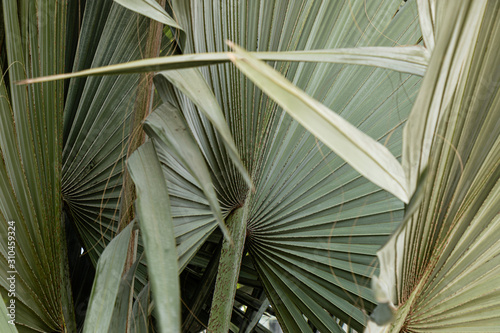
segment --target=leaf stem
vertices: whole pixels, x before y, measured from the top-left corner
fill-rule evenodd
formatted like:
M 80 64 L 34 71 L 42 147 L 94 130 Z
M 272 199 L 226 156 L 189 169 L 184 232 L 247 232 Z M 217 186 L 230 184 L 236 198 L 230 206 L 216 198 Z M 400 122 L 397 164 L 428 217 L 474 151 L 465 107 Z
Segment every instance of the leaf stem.
M 232 212 L 226 220 L 234 244 L 224 239 L 221 251 L 221 258 L 219 264 L 208 328 L 208 332 L 219 333 L 224 333 L 228 332 L 230 327 L 232 310 L 237 287 L 238 278 L 241 264 L 245 240 L 247 219 L 247 200 L 246 204 Z

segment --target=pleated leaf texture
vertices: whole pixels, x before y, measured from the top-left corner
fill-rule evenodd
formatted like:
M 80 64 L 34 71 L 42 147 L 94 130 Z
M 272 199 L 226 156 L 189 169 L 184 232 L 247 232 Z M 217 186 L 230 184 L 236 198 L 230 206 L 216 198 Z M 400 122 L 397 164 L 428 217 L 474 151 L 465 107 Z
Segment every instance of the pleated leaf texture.
M 377 302 L 370 285 L 370 277 L 378 272 L 376 253 L 403 220 L 404 202 L 366 178 L 289 115 L 277 103 L 229 62 L 227 39 L 251 52 L 266 52 L 411 46 L 409 53 L 402 52 L 403 62 L 369 62 L 340 60 L 317 63 L 312 61 L 276 59 L 268 64 L 304 92 L 387 149 L 399 164 L 403 147 L 403 127 L 415 101 L 426 66 L 427 54 L 423 52 L 416 1 L 272 1 L 171 1 L 172 16 L 182 30 L 172 29 L 177 53 L 202 57 L 197 66 L 215 64 L 191 69 L 193 59 L 168 67 L 153 63 L 138 69 L 114 64 L 140 59 L 145 50 L 149 20 L 109 1 L 86 1 L 74 59 L 63 46 L 53 49 L 53 41 L 43 37 L 45 32 L 60 43 L 66 35 L 66 11 L 78 10 L 62 1 L 60 11 L 47 7 L 46 13 L 56 12 L 56 25 L 43 25 L 37 29 L 21 24 L 17 10 L 34 18 L 45 5 L 22 5 L 18 10 L 14 2 L 2 2 L 6 37 L 17 34 L 16 29 L 28 29 L 22 41 L 6 38 L 8 52 L 9 78 L 3 81 L 1 149 L 2 234 L 7 233 L 7 220 L 15 220 L 21 230 L 18 239 L 19 300 L 18 321 L 25 331 L 59 331 L 72 320 L 62 309 L 71 308 L 60 282 L 68 283 L 63 264 L 61 201 L 78 228 L 79 236 L 94 265 L 117 232 L 120 215 L 123 174 L 136 102 L 133 97 L 142 85 L 140 74 L 72 78 L 66 90 L 63 81 L 16 87 L 15 82 L 33 77 L 110 65 L 120 74 L 177 68 L 156 74 L 152 111 L 143 126 L 152 141 L 168 188 L 173 229 L 176 239 L 182 297 L 196 318 L 205 326 L 210 305 L 210 281 L 214 276 L 220 242 L 225 233 L 224 220 L 238 207 L 247 206 L 245 250 L 240 273 L 233 324 L 242 331 L 266 331 L 254 320 L 271 306 L 284 331 L 290 332 L 363 330 Z M 136 307 L 148 308 L 147 257 L 136 269 Z M 192 318 L 183 325 L 183 331 L 195 331 L 201 327 Z M 40 50 L 40 59 L 28 57 L 30 50 Z M 2 262 L 7 268 L 7 248 L 2 247 Z M 147 330 L 147 324 L 136 321 L 136 329 Z M 224 55 L 203 61 L 206 53 Z M 2 280 L 2 296 L 8 288 L 5 276 Z M 171 115 L 178 115 L 179 123 L 171 124 Z M 186 131 L 187 137 L 176 136 L 176 130 Z M 45 54 L 49 48 L 62 54 Z M 197 292 L 207 282 L 207 292 Z M 147 245 L 139 241 L 139 252 Z M 68 63 L 57 63 L 66 56 Z
M 154 141 L 169 189 L 181 270 L 184 266 L 200 275 L 183 273 L 187 281 L 183 291 L 190 309 L 198 302 L 205 302 L 207 306 L 200 306 L 194 317 L 207 319 L 210 297 L 199 298 L 190 290 L 210 276 L 211 256 L 215 255 L 220 233 L 212 234 L 217 224 L 199 173 L 193 173 L 193 168 L 202 168 L 202 164 L 188 165 L 177 147 L 175 129 L 169 127 L 169 115 L 180 114 L 186 126 L 177 127 L 191 133 L 205 159 L 223 216 L 244 205 L 248 207 L 244 262 L 240 274 L 241 287 L 236 296 L 236 304 L 247 306 L 246 312 L 235 308 L 232 322 L 244 330 L 259 311 L 255 304 L 266 304 L 260 294 L 263 287 L 283 330 L 290 332 L 308 331 L 335 332 L 353 329 L 361 331 L 376 303 L 370 284 L 370 276 L 377 271 L 376 252 L 402 220 L 404 211 L 402 202 L 361 175 L 291 117 L 231 64 L 220 64 L 193 70 L 179 69 L 162 72 L 155 77 L 155 85 L 165 105 L 155 110 L 145 123 L 146 132 Z M 287 51 L 380 46 L 415 45 L 421 36 L 415 3 L 411 1 L 400 8 L 400 2 L 348 2 L 286 1 L 234 3 L 205 2 L 201 4 L 173 1 L 173 13 L 183 30 L 178 36 L 182 53 L 194 55 L 230 51 L 224 40 L 230 40 L 250 51 Z M 419 88 L 420 76 L 374 67 L 321 63 L 275 62 L 271 65 L 299 88 L 383 145 L 397 158 L 401 156 L 402 130 Z M 250 176 L 254 189 L 250 188 L 229 150 L 226 129 L 216 123 L 222 112 L 240 158 Z M 196 331 L 196 323 L 183 329 Z M 215 250 L 205 252 L 209 243 Z
M 9 221 L 15 222 L 16 327 L 9 325 L 10 329 L 28 332 L 76 331 L 83 323 L 88 296 L 80 291 L 92 285 L 93 273 L 90 264 L 68 268 L 68 257 L 79 257 L 82 245 L 86 250 L 85 256 L 95 265 L 104 250 L 118 231 L 123 172 L 137 88 L 143 85 L 138 75 L 99 77 L 74 79 L 68 84 L 62 81 L 31 85 L 17 85 L 22 80 L 97 66 L 140 59 L 145 50 L 149 20 L 110 1 L 93 1 L 85 3 L 69 1 L 2 1 L 0 38 L 2 42 L 0 62 L 4 73 L 1 83 L 0 178 L 1 266 L 1 294 L 7 302 L 10 285 L 7 280 L 9 269 L 7 241 Z M 138 268 L 138 289 L 147 284 L 145 265 Z
M 430 6 L 429 10 L 436 19 L 436 30 L 426 38 L 436 41 L 429 67 L 405 130 L 404 162 L 413 185 L 421 190 L 403 224 L 378 254 L 381 262 L 381 272 L 378 279 L 387 285 L 386 302 L 392 302 L 397 308 L 394 322 L 379 326 L 371 323 L 365 332 L 498 332 L 500 328 L 500 291 L 498 285 L 500 278 L 499 262 L 500 248 L 498 233 L 500 226 L 499 202 L 500 148 L 500 106 L 499 102 L 500 82 L 499 58 L 496 54 L 500 46 L 499 3 L 495 1 L 453 3 L 445 8 L 442 4 Z

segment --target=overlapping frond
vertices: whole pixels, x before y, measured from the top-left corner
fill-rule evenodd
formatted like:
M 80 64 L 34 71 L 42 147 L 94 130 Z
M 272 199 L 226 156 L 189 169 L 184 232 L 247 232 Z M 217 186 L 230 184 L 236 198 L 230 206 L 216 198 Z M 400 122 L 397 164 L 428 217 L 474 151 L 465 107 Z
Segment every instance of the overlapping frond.
M 361 329 L 367 320 L 362 310 L 372 310 L 374 299 L 367 283 L 376 266 L 375 253 L 402 218 L 403 206 L 398 201 L 368 182 L 297 123 L 229 64 L 199 68 L 211 86 L 225 114 L 243 161 L 251 173 L 255 188 L 251 201 L 248 224 L 247 245 L 262 282 L 283 328 L 289 331 L 311 330 L 308 321 L 321 331 L 339 331 L 340 327 L 333 315 L 354 328 Z M 342 47 L 406 44 L 416 43 L 419 36 L 415 6 L 411 3 L 399 9 L 399 3 L 322 3 L 305 1 L 291 2 L 253 2 L 239 5 L 206 2 L 202 5 L 173 1 L 173 7 L 176 17 L 186 34 L 182 48 L 183 53 L 227 51 L 224 40 L 229 39 L 252 51 L 274 51 Z M 382 69 L 325 64 L 275 63 L 274 67 L 285 74 L 287 78 L 369 135 L 387 146 L 395 156 L 400 156 L 402 128 L 416 94 L 419 78 Z M 217 160 L 212 169 L 215 179 L 219 177 L 220 165 L 224 166 L 224 186 L 240 192 L 239 196 L 245 198 L 248 190 L 236 171 L 225 171 L 232 165 L 218 143 L 218 134 L 199 112 L 187 107 L 189 100 L 179 107 L 186 115 L 188 122 L 208 161 Z
M 379 254 L 382 262 L 380 279 L 388 283 L 389 299 L 397 305 L 396 322 L 383 327 L 371 327 L 370 331 L 398 331 L 403 328 L 413 332 L 450 332 L 499 331 L 500 290 L 497 283 L 500 279 L 498 261 L 500 250 L 498 235 L 500 224 L 499 206 L 500 148 L 500 98 L 500 66 L 497 54 L 500 46 L 499 4 L 495 1 L 479 2 L 457 2 L 442 12 L 438 7 L 436 44 L 430 63 L 429 72 L 426 76 L 408 124 L 405 146 L 406 158 L 415 183 L 426 164 L 428 175 L 422 182 L 423 193 L 420 206 Z M 417 136 L 420 140 L 412 141 Z
M 123 76 L 95 77 L 85 79 L 73 79 L 70 84 L 65 112 L 65 146 L 63 151 L 62 182 L 63 197 L 75 221 L 86 249 L 95 263 L 106 245 L 112 238 L 117 230 L 120 213 L 119 198 L 122 190 L 124 159 L 127 154 L 133 110 L 136 104 L 135 93 L 140 86 L 139 75 L 127 75 Z M 88 3 L 83 21 L 82 39 L 75 62 L 74 69 L 132 60 L 140 58 L 145 46 L 149 20 L 109 1 Z

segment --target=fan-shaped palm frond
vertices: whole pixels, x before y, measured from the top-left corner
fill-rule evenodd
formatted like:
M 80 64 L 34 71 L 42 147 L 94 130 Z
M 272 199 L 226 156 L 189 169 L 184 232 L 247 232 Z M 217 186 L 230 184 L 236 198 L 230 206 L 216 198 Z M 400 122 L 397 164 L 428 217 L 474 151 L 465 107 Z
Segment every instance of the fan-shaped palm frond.
M 498 257 L 500 253 L 497 231 L 500 226 L 499 201 L 500 152 L 499 147 L 500 128 L 498 122 L 500 114 L 499 95 L 499 65 L 496 53 L 500 44 L 498 18 L 500 7 L 496 1 L 455 3 L 445 10 L 438 8 L 436 22 L 437 27 L 436 44 L 429 66 L 430 73 L 425 77 L 405 133 L 405 164 L 411 175 L 412 186 L 416 186 L 423 169 L 428 168 L 428 177 L 420 180 L 422 189 L 421 202 L 379 254 L 382 266 L 379 278 L 387 286 L 384 293 L 380 282 L 377 289 L 386 300 L 398 305 L 395 323 L 382 327 L 371 326 L 368 331 L 398 331 L 402 329 L 414 332 L 447 332 L 498 331 L 500 327 L 498 312 L 500 308 L 500 296 L 496 281 L 500 280 Z M 467 52 L 452 52 L 456 47 Z
M 222 137 L 205 116 L 206 112 L 197 100 L 206 95 L 191 96 L 182 80 L 194 83 L 197 78 L 192 76 L 175 78 L 167 72 L 158 76 L 157 86 L 164 101 L 181 110 L 189 129 L 204 155 L 225 216 L 242 205 L 248 210 L 245 243 L 269 298 L 284 329 L 291 331 L 312 329 L 308 322 L 322 331 L 341 330 L 333 316 L 360 330 L 366 322 L 364 311 L 371 311 L 374 300 L 368 285 L 369 278 L 375 269 L 375 253 L 403 216 L 403 206 L 395 199 L 362 177 L 297 123 L 229 64 L 199 68 L 223 111 L 243 162 L 251 174 L 255 190 L 251 193 L 226 152 Z M 221 40 L 231 39 L 252 51 L 285 51 L 301 49 L 406 44 L 416 43 L 419 35 L 414 4 L 408 4 L 401 8 L 396 4 L 390 9 L 379 3 L 363 11 L 364 3 L 350 9 L 348 4 L 321 4 L 305 1 L 296 3 L 254 4 L 243 6 L 206 3 L 201 7 L 173 2 L 173 10 L 185 34 L 181 46 L 183 53 L 227 51 Z M 395 156 L 400 156 L 402 125 L 410 109 L 420 78 L 383 69 L 325 64 L 281 63 L 273 65 L 306 92 L 338 112 L 373 138 L 384 143 Z M 190 169 L 171 153 L 160 154 L 173 198 L 181 197 L 193 203 L 192 186 L 197 184 L 199 200 L 204 201 L 199 183 L 185 172 Z M 345 29 L 343 33 L 334 30 L 320 39 L 313 33 L 326 25 L 351 24 L 355 29 Z M 223 22 L 229 17 L 239 17 L 234 28 L 222 30 L 209 22 Z M 192 249 L 197 249 L 215 226 L 213 219 L 204 223 L 211 228 L 199 234 L 199 241 L 192 243 Z M 162 112 L 159 108 L 147 122 L 146 127 L 158 126 Z M 167 86 L 162 76 L 168 78 L 180 91 Z M 405 33 L 401 34 L 395 26 L 406 24 Z M 383 29 L 382 33 L 373 28 L 375 19 Z M 163 145 L 158 142 L 157 134 L 152 134 L 158 148 Z M 172 211 L 176 210 L 177 203 L 172 201 Z M 247 36 L 259 36 L 254 40 Z M 328 19 L 337 16 L 337 21 Z
M 131 113 L 137 108 L 133 94 L 141 84 L 139 75 L 101 78 L 75 79 L 67 87 L 60 82 L 29 86 L 16 85 L 27 78 L 64 72 L 66 67 L 75 70 L 93 66 L 139 59 L 145 51 L 149 20 L 108 1 L 82 3 L 62 1 L 2 2 L 2 68 L 5 72 L 1 87 L 1 121 L 0 212 L 2 239 L 7 239 L 8 221 L 14 221 L 16 226 L 16 322 L 20 331 L 49 331 L 64 330 L 75 331 L 85 316 L 85 292 L 80 296 L 80 289 L 94 276 L 68 272 L 66 252 L 76 250 L 80 255 L 80 245 L 71 243 L 66 250 L 65 229 L 76 230 L 66 223 L 76 223 L 80 235 L 71 235 L 71 241 L 80 238 L 95 264 L 105 247 L 116 233 L 119 214 L 119 200 L 122 184 L 123 163 L 128 149 L 128 140 L 131 129 Z M 8 299 L 7 269 L 2 269 L 2 296 Z M 8 268 L 8 247 L 2 240 L 2 267 Z M 145 284 L 146 268 L 140 267 L 138 276 Z M 73 274 L 74 301 L 72 301 L 69 274 Z M 82 18 L 81 31 L 78 18 Z
M 62 217 L 61 182 L 63 109 L 64 105 L 64 82 L 50 82 L 34 86 L 18 86 L 16 82 L 30 77 L 64 72 L 64 57 L 65 43 L 64 34 L 66 27 L 66 4 L 62 2 L 33 1 L 29 2 L 5 1 L 2 5 L 2 24 L 5 29 L 2 68 L 6 73 L 2 76 L 0 84 L 0 233 L 2 240 L 0 248 L 1 276 L 0 281 L 2 298 L 15 300 L 15 321 L 21 331 L 53 331 L 61 328 L 71 330 L 76 329 L 71 298 L 71 286 L 68 278 L 67 253 Z M 15 288 L 11 288 L 8 278 L 13 276 Z
M 257 1 L 170 1 L 167 7 L 150 0 L 108 0 L 78 4 L 64 1 L 3 1 L 0 62 L 6 72 L 0 86 L 2 110 L 0 117 L 0 236 L 6 239 L 16 223 L 16 322 L 20 331 L 75 331 L 85 316 L 73 315 L 64 223 L 75 223 L 81 240 L 97 269 L 84 330 L 148 331 L 149 327 L 197 332 L 207 327 L 212 331 L 268 332 L 258 322 L 263 313 L 275 315 L 286 332 L 327 332 L 360 331 L 368 324 L 368 312 L 379 325 L 389 321 L 397 304 L 395 323 L 381 328 L 370 321 L 369 330 L 448 331 L 452 330 L 497 329 L 498 288 L 487 289 L 498 277 L 498 243 L 492 231 L 498 229 L 499 125 L 497 53 L 500 6 L 494 1 L 458 1 L 451 3 L 421 0 Z M 0 242 L 0 265 L 8 268 L 11 246 Z M 175 56 L 156 58 L 162 41 L 174 46 Z M 134 217 L 132 187 L 127 169 L 137 186 L 137 221 L 125 226 Z M 6 269 L 0 279 L 2 296 L 7 300 L 10 284 Z M 159 25 L 127 9 L 134 10 L 170 26 L 162 37 Z M 148 141 L 126 160 L 145 138 L 139 123 L 153 110 L 143 124 Z M 379 253 L 380 269 L 375 255 L 396 229 L 396 233 Z M 82 18 L 81 25 L 67 20 L 74 15 Z M 67 86 L 50 80 L 71 78 Z M 369 281 L 376 274 L 374 295 Z M 43 82 L 26 86 L 15 85 L 20 82 Z M 153 82 L 147 71 L 158 71 Z M 185 306 L 180 310 L 178 291 Z M 75 73 L 59 74 L 71 67 Z M 138 240 L 136 224 L 143 234 Z

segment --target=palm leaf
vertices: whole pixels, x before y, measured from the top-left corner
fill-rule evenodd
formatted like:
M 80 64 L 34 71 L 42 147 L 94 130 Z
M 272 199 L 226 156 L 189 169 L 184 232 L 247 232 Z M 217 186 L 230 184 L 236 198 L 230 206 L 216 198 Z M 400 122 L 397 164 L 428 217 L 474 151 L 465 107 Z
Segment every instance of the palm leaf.
M 64 223 L 76 223 L 83 244 L 95 264 L 103 250 L 116 233 L 118 219 L 124 157 L 127 153 L 134 99 L 130 97 L 140 84 L 138 75 L 121 77 L 77 79 L 71 81 L 67 95 L 64 94 L 64 83 L 49 83 L 25 87 L 14 84 L 29 77 L 65 72 L 65 68 L 81 69 L 94 65 L 139 59 L 144 49 L 150 21 L 108 1 L 87 2 L 74 61 L 70 51 L 65 55 L 64 41 L 75 37 L 66 35 L 66 2 L 50 1 L 41 5 L 34 2 L 2 3 L 4 19 L 8 27 L 6 48 L 2 48 L 2 56 L 7 55 L 9 61 L 1 63 L 6 67 L 11 64 L 9 77 L 2 81 L 2 120 L 1 143 L 2 162 L 0 167 L 2 204 L 1 208 L 2 234 L 7 236 L 7 220 L 15 220 L 18 227 L 18 283 L 17 323 L 28 330 L 55 331 L 66 327 L 71 331 L 75 331 L 67 269 L 63 265 L 67 264 L 62 216 L 69 216 Z M 138 268 L 138 290 L 147 283 L 145 266 Z M 1 255 L 3 267 L 8 267 L 6 251 Z M 1 288 L 8 286 L 4 275 Z M 79 9 L 71 4 L 72 15 Z M 72 62 L 65 65 L 61 58 Z
M 382 144 L 378 143 L 324 106 L 313 99 L 290 83 L 270 67 L 259 61 L 237 46 L 231 45 L 236 51 L 236 55 L 232 60 L 238 68 L 258 86 L 268 94 L 296 120 L 364 176 L 382 188 L 392 193 L 404 202 L 408 202 L 406 179 L 402 166 L 395 158 Z
M 114 0 L 115 2 L 120 4 L 125 7 L 133 11 L 137 11 L 150 18 L 177 29 L 181 29 L 181 27 L 177 25 L 174 19 L 167 14 L 162 6 L 153 0 Z
M 372 310 L 375 300 L 367 286 L 374 267 L 375 252 L 403 217 L 402 204 L 366 180 L 297 123 L 228 63 L 199 69 L 213 93 L 228 123 L 238 153 L 255 186 L 255 195 L 249 196 L 248 183 L 235 166 L 221 134 L 191 100 L 194 96 L 172 89 L 166 99 L 180 109 L 209 166 L 222 210 L 226 215 L 246 201 L 249 208 L 246 244 L 261 281 L 283 327 L 286 331 L 311 330 L 309 323 L 323 331 L 336 331 L 341 329 L 336 318 L 359 330 L 367 321 L 362 309 Z M 415 44 L 420 34 L 413 1 L 400 7 L 399 1 L 321 3 L 307 0 L 294 2 L 205 3 L 197 5 L 182 1 L 172 1 L 174 16 L 185 31 L 178 40 L 183 53 L 219 53 L 227 51 L 223 40 L 230 39 L 251 51 L 282 51 L 330 49 Z M 128 133 L 126 117 L 99 124 L 95 119 L 107 116 L 113 119 L 113 111 L 100 111 L 92 100 L 117 103 L 121 98 L 106 99 L 95 87 L 105 89 L 127 78 L 91 78 L 74 82 L 88 91 L 80 99 L 77 95 L 72 103 L 80 107 L 67 122 L 67 141 L 65 153 L 66 200 L 73 203 L 72 213 L 79 222 L 81 233 L 95 260 L 112 236 L 120 184 L 120 163 L 124 155 L 121 149 Z M 279 62 L 273 66 L 307 93 L 383 144 L 399 159 L 400 153 L 402 125 L 410 109 L 419 84 L 419 77 L 363 66 Z M 155 143 L 169 188 L 181 267 L 206 267 L 208 260 L 195 254 L 200 247 L 216 243 L 209 234 L 217 225 L 205 197 L 194 178 L 172 154 Z M 113 30 L 111 22 L 102 31 L 102 38 L 113 46 L 118 40 L 113 33 L 130 39 L 127 18 L 122 29 Z M 114 58 L 101 47 L 102 64 L 113 62 L 128 52 L 117 52 Z M 427 55 L 422 53 L 410 72 L 422 74 Z M 125 96 L 135 84 L 129 82 L 117 96 Z M 113 5 L 113 22 L 118 22 L 120 11 Z M 98 156 L 91 148 L 103 147 Z M 254 283 L 245 277 L 243 268 L 239 278 Z M 99 231 L 108 230 L 102 241 Z M 119 129 L 124 129 L 122 137 L 116 134 Z M 103 220 L 101 225 L 89 221 Z M 198 64 L 209 64 L 203 59 Z
M 138 215 L 141 227 L 150 276 L 152 290 L 155 300 L 160 332 L 178 332 L 180 328 L 180 307 L 177 257 L 172 219 L 169 202 L 164 203 L 168 198 L 168 191 L 166 183 L 161 181 L 163 177 L 161 166 L 154 149 L 153 143 L 147 142 L 138 149 L 128 160 L 129 169 L 137 190 L 137 201 Z
M 374 253 L 397 223 L 393 220 L 402 217 L 402 206 L 385 193 L 370 184 L 286 115 L 228 65 L 200 69 L 222 107 L 243 161 L 253 178 L 257 193 L 250 201 L 247 243 L 271 302 L 277 310 L 282 326 L 289 331 L 309 328 L 301 313 L 324 331 L 340 329 L 336 322 L 323 308 L 359 330 L 366 323 L 362 308 L 370 309 L 374 301 L 367 284 L 374 267 Z M 231 39 L 251 50 L 286 50 L 380 45 L 386 46 L 418 39 L 418 30 L 409 27 L 401 36 L 401 25 L 415 24 L 414 8 L 411 3 L 399 8 L 399 3 L 392 4 L 392 11 L 377 12 L 378 4 L 361 11 L 365 4 L 354 4 L 354 8 L 333 4 L 320 5 L 305 1 L 285 8 L 285 4 L 241 6 L 205 3 L 202 8 L 183 2 L 172 2 L 175 15 L 186 34 L 180 42 L 183 53 L 224 51 L 223 39 Z M 419 78 L 366 68 L 325 65 L 283 64 L 276 66 L 290 79 L 326 105 L 332 107 L 375 139 L 384 141 L 395 156 L 399 156 L 398 145 L 405 111 L 409 111 Z M 217 187 L 228 190 L 230 197 L 220 196 L 229 211 L 247 197 L 247 188 L 222 147 L 219 134 L 192 103 L 181 93 L 173 91 L 168 99 L 182 110 L 189 126 L 205 155 Z M 338 31 L 319 39 L 313 37 L 320 26 L 325 30 L 325 25 L 350 24 L 365 29 L 347 29 L 341 31 L 358 31 L 353 36 Z M 233 28 L 220 31 L 216 25 L 205 24 L 202 30 L 190 22 L 202 22 L 219 16 L 222 21 L 230 17 L 241 18 Z M 388 110 L 397 110 L 399 114 L 388 122 Z M 259 36 L 258 40 L 250 38 L 242 40 L 240 36 Z M 391 80 L 404 83 L 392 87 Z M 312 261 L 314 265 L 305 265 L 304 260 Z M 375 26 L 384 26 L 383 34 Z M 360 14 L 352 20 L 352 12 Z M 353 77 L 352 84 L 343 84 Z M 352 91 L 359 92 L 352 99 Z
M 455 3 L 444 12 L 438 11 L 436 21 L 437 29 L 436 43 L 424 82 L 411 115 L 406 132 L 407 160 L 414 180 L 427 164 L 429 175 L 422 185 L 424 189 L 422 203 L 379 254 L 382 263 L 380 279 L 388 282 L 387 298 L 399 306 L 394 324 L 376 328 L 372 327 L 370 331 L 399 331 L 400 327 L 417 332 L 429 331 L 444 332 L 498 331 L 500 324 L 498 317 L 500 293 L 496 283 L 500 278 L 497 261 L 500 253 L 498 238 L 494 236 L 500 226 L 498 206 L 500 202 L 499 184 L 500 168 L 499 88 L 500 76 L 497 53 L 500 46 L 498 18 L 500 7 L 496 1 L 485 2 Z M 466 51 L 457 53 L 455 47 Z
M 62 117 L 64 102 L 64 84 L 60 82 L 51 82 L 32 87 L 18 86 L 14 83 L 30 77 L 64 72 L 64 60 L 67 2 L 33 1 L 29 2 L 2 1 L 2 22 L 5 26 L 5 49 L 8 78 L 3 76 L 0 85 L 1 96 L 0 177 L 0 195 L 2 199 L 0 209 L 1 234 L 6 240 L 8 221 L 14 221 L 16 229 L 15 261 L 16 279 L 16 322 L 21 331 L 52 331 L 62 328 L 70 330 L 76 329 L 68 273 L 64 227 L 61 217 L 62 203 L 60 190 L 61 180 Z M 1 293 L 5 296 L 8 289 L 6 269 L 1 269 Z M 1 246 L 1 257 L 2 267 L 7 269 L 7 247 Z
M 249 52 L 259 59 L 268 61 L 319 62 L 364 65 L 390 69 L 422 76 L 426 71 L 429 55 L 427 49 L 420 46 L 401 46 L 397 47 L 362 47 L 333 49 L 271 52 Z M 65 74 L 60 74 L 29 79 L 18 82 L 22 84 L 27 84 L 45 82 L 56 80 L 102 75 L 110 75 L 154 71 L 163 71 L 175 69 L 181 69 L 230 62 L 234 53 L 220 52 L 218 53 L 209 53 L 178 55 L 157 58 L 137 60 L 121 64 L 116 64 L 100 67 L 87 69 Z
M 243 160 L 253 178 L 256 194 L 251 196 L 246 243 L 263 285 L 284 330 L 291 331 L 310 331 L 309 320 L 322 332 L 341 330 L 332 314 L 359 330 L 367 322 L 362 309 L 372 310 L 374 299 L 368 287 L 369 277 L 374 269 L 374 253 L 402 217 L 403 208 L 398 201 L 368 182 L 288 116 L 228 64 L 200 69 L 211 86 L 224 112 Z M 173 9 L 187 36 L 182 49 L 184 53 L 201 52 L 217 52 L 225 50 L 223 40 L 230 39 L 252 51 L 340 48 L 358 46 L 391 46 L 394 39 L 403 44 L 411 43 L 412 34 L 396 35 L 402 24 L 415 23 L 411 3 L 400 9 L 391 24 L 392 16 L 399 8 L 399 2 L 381 15 L 371 17 L 385 28 L 383 36 L 375 30 L 365 16 L 362 3 L 352 4 L 360 11 L 354 23 L 348 5 L 322 4 L 304 1 L 285 4 L 279 1 L 272 4 L 256 4 L 241 7 L 223 4 L 204 4 L 203 8 L 190 7 L 188 3 L 173 2 Z M 395 156 L 399 156 L 401 125 L 412 103 L 419 79 L 380 69 L 329 65 L 294 64 L 275 64 L 288 79 L 359 127 L 373 138 L 384 143 Z M 180 105 L 210 164 L 210 153 L 219 151 L 213 139 L 203 133 L 213 133 L 213 129 L 196 113 Z M 210 20 L 217 22 L 239 17 L 234 28 L 220 31 Z M 352 24 L 354 36 L 345 35 L 331 27 L 336 24 Z M 240 197 L 246 197 L 248 190 L 236 179 L 229 185 L 240 190 Z M 322 38 L 313 37 L 320 27 L 333 33 Z M 387 116 L 390 109 L 397 109 L 401 118 Z M 189 22 L 207 22 L 201 29 Z M 360 34 L 355 25 L 361 23 L 365 30 Z M 378 3 L 368 9 L 368 13 L 375 13 Z M 393 87 L 389 81 L 405 83 Z M 413 43 L 418 39 L 418 33 L 414 36 Z
M 100 253 L 115 234 L 118 226 L 123 167 L 124 159 L 127 153 L 135 101 L 133 93 L 145 82 L 139 82 L 139 75 L 129 75 L 102 78 L 75 79 L 70 83 L 65 112 L 65 145 L 63 151 L 63 177 L 62 190 L 64 199 L 77 226 L 85 248 L 96 265 Z M 74 68 L 80 68 L 89 64 L 97 65 L 117 61 L 126 61 L 139 58 L 145 46 L 146 32 L 149 26 L 148 21 L 109 1 L 87 4 L 83 21 L 82 42 L 86 43 L 78 50 Z M 99 38 L 88 40 L 88 34 L 96 34 Z M 102 15 L 107 25 L 99 26 Z M 96 52 L 84 52 L 90 49 Z
M 85 321 L 84 332 L 108 331 L 111 329 L 110 324 L 112 323 L 114 308 L 118 298 L 122 296 L 118 293 L 120 288 L 121 276 L 124 268 L 132 232 L 135 224 L 131 222 L 121 233 L 111 241 L 102 254 L 96 267 L 97 272 L 90 297 L 89 307 Z
M 277 311 L 283 327 L 289 331 L 309 327 L 299 314 L 305 314 L 316 326 L 328 331 L 338 326 L 334 319 L 318 308 L 326 309 L 359 330 L 366 320 L 361 308 L 371 309 L 374 299 L 367 285 L 373 266 L 374 252 L 396 225 L 393 219 L 402 218 L 402 206 L 362 178 L 353 170 L 278 109 L 226 64 L 218 67 L 200 69 L 211 86 L 225 114 L 243 160 L 253 176 L 256 189 L 249 214 L 247 243 L 271 302 Z M 397 103 L 399 112 L 408 111 L 412 101 L 406 93 L 416 90 L 418 80 L 410 77 L 403 79 L 407 91 L 388 89 L 382 84 L 391 74 L 386 71 L 326 65 L 314 66 L 301 64 L 279 66 L 297 84 L 307 84 L 312 76 L 318 79 L 316 84 L 306 90 L 328 105 L 333 105 L 352 121 L 378 140 L 388 140 L 387 146 L 398 157 L 398 135 L 390 136 L 393 131 L 401 133 L 402 116 L 391 125 L 377 121 L 391 109 L 391 99 L 383 96 L 400 94 L 405 103 Z M 214 185 L 239 189 L 236 197 L 246 197 L 247 187 L 241 187 L 238 172 L 220 171 L 214 157 L 226 166 L 231 164 L 218 144 L 218 134 L 197 110 L 181 94 L 175 93 L 169 98 L 177 102 L 202 149 L 216 179 L 223 172 L 229 176 L 221 178 L 232 183 Z M 173 3 L 174 11 L 186 32 L 186 44 L 182 46 L 184 52 L 211 52 L 223 50 L 223 44 L 204 37 L 212 35 L 211 28 L 193 32 L 194 27 L 182 24 L 182 18 L 192 15 L 220 15 L 217 6 L 204 8 L 202 12 L 186 11 L 188 4 Z M 294 30 L 279 24 L 267 29 L 262 25 L 271 23 L 264 14 L 262 22 L 238 27 L 250 35 L 262 30 L 274 35 Z M 348 38 L 342 42 L 341 36 L 320 42 L 323 48 L 331 46 L 374 45 L 367 42 Z M 399 10 L 394 22 L 412 22 L 411 4 Z M 355 81 L 360 86 L 347 87 L 339 82 L 341 77 L 362 76 Z M 360 91 L 356 100 L 342 99 L 351 88 Z M 382 45 L 391 44 L 376 32 L 372 32 L 372 44 L 383 39 Z M 326 9 L 310 4 L 308 15 L 317 14 Z M 328 81 L 331 90 L 340 92 L 328 98 L 323 88 Z M 332 5 L 331 9 L 348 16 L 350 11 Z M 377 112 L 368 111 L 367 105 L 381 105 Z M 295 45 L 290 41 L 276 41 L 274 45 Z M 223 37 L 239 41 L 229 30 Z M 300 17 L 290 25 L 302 24 L 304 17 Z M 365 301 L 363 305 L 356 305 L 358 296 Z M 394 38 L 412 38 L 410 34 Z M 222 6 L 229 12 L 235 8 Z M 386 28 L 389 33 L 392 27 L 389 23 Z M 398 82 L 402 74 L 395 74 Z M 362 37 L 371 34 L 369 29 Z M 247 48 L 255 50 L 256 44 Z M 305 265 L 306 260 L 315 264 Z M 365 245 L 368 237 L 371 245 Z M 391 21 L 389 14 L 384 20 Z M 399 9 L 395 4 L 394 13 Z M 366 124 L 379 124 L 371 127 Z M 222 202 L 229 199 L 221 197 Z M 302 13 L 298 7 L 296 13 Z
M 229 238 L 228 232 L 223 220 L 222 214 L 213 185 L 211 180 L 209 171 L 205 163 L 203 156 L 188 129 L 182 114 L 178 109 L 168 103 L 164 103 L 148 117 L 145 128 L 150 137 L 159 138 L 175 155 L 176 159 L 180 161 L 190 174 L 195 177 L 196 181 L 201 188 L 212 209 L 213 214 L 216 218 L 220 228 L 225 234 Z

